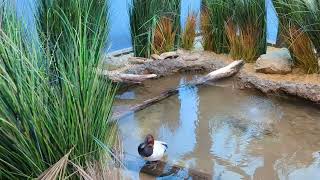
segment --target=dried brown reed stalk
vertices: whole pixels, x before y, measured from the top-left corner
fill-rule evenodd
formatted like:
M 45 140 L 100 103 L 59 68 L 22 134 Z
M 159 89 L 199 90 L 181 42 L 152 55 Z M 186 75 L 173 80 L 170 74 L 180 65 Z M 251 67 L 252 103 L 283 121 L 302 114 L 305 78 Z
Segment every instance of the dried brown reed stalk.
M 231 57 L 234 59 L 241 59 L 242 57 L 242 47 L 239 34 L 238 33 L 238 29 L 236 25 L 232 20 L 233 19 L 229 19 L 226 23 L 226 27 L 225 28 L 229 43 L 230 53 Z
M 288 29 L 287 27 L 287 32 L 285 37 L 284 37 L 288 44 L 289 44 L 289 48 L 293 54 L 295 61 L 295 65 L 303 69 L 306 73 L 310 74 L 319 72 L 319 69 L 317 59 L 317 55 L 313 46 L 312 42 L 306 33 L 301 30 L 303 29 L 296 27 L 298 26 L 289 25 Z
M 247 25 L 247 26 L 242 28 L 240 32 L 240 41 L 242 45 L 242 57 L 245 61 L 246 62 L 254 62 L 259 56 L 259 49 L 257 48 L 260 40 L 258 37 L 260 37 L 261 33 L 259 28 L 254 25 Z
M 194 47 L 194 43 L 196 35 L 196 23 L 197 17 L 196 13 L 193 12 L 188 15 L 184 30 L 183 29 L 182 35 L 181 46 L 183 49 L 190 50 Z
M 210 22 L 210 18 L 208 10 L 205 7 L 201 12 L 201 25 L 202 41 L 202 45 L 205 51 L 206 50 L 213 50 L 213 35 L 211 29 Z
M 159 54 L 170 51 L 174 50 L 175 37 L 176 35 L 177 29 L 174 28 L 172 19 L 171 19 L 167 17 L 162 17 L 159 21 L 155 29 L 152 48 L 153 49 L 153 53 Z

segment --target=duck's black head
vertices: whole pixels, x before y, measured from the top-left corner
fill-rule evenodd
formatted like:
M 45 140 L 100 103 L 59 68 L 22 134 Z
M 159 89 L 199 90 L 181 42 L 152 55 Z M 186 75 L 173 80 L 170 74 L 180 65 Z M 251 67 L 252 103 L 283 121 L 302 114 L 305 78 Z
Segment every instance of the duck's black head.
M 141 143 L 138 147 L 138 152 L 140 156 L 145 157 L 150 157 L 153 153 L 153 145 L 149 144 Z

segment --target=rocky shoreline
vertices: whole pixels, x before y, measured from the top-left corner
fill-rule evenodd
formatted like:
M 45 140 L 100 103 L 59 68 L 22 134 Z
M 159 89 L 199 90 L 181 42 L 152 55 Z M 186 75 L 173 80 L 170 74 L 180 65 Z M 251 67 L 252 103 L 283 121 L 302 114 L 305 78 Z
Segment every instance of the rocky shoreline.
M 238 83 L 241 88 L 251 88 L 257 89 L 264 93 L 269 94 L 285 94 L 299 97 L 316 103 L 320 103 L 320 75 L 304 75 L 306 74 L 301 75 L 297 74 L 281 75 L 267 75 L 254 72 L 251 71 L 252 65 L 246 64 L 242 70 L 237 74 Z
M 302 73 L 294 72 L 285 75 L 279 74 L 265 74 L 256 72 L 255 69 L 254 64 L 245 64 L 236 77 L 240 88 L 244 89 L 247 88 L 253 88 L 259 90 L 264 93 L 271 94 L 284 94 L 296 96 L 316 103 L 320 103 L 320 74 L 307 75 Z M 114 70 L 114 73 L 141 74 L 156 74 L 158 77 L 172 75 L 170 74 L 187 71 L 212 71 L 224 67 L 233 61 L 228 55 L 218 55 L 212 52 L 198 51 L 192 52 L 179 50 L 178 53 L 179 57 L 171 59 L 157 60 L 146 59 L 145 63 L 133 64 L 128 62 L 122 67 Z

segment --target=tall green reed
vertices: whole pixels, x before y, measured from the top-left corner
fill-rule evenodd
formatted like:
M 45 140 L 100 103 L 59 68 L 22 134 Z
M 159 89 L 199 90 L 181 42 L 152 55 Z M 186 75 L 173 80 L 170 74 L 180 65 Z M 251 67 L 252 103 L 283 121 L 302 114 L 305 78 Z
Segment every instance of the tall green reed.
M 165 0 L 161 1 L 153 0 L 133 0 L 131 5 L 129 9 L 130 25 L 132 44 L 133 50 L 135 56 L 144 57 L 149 57 L 153 52 L 153 43 L 154 39 L 155 31 L 160 22 L 161 19 L 166 18 L 172 20 L 173 28 L 176 29 L 175 38 L 174 44 L 175 44 L 174 48 L 177 48 L 179 43 L 180 25 L 180 7 L 181 3 L 180 0 Z
M 259 56 L 266 53 L 266 4 L 265 0 L 234 0 L 234 11 L 235 13 L 233 19 L 237 23 L 239 34 L 240 38 L 240 42 L 242 46 L 242 58 L 247 62 L 252 62 L 256 60 Z
M 86 167 L 94 163 L 104 164 L 108 159 L 109 155 L 95 140 L 105 143 L 108 147 L 112 145 L 116 135 L 114 125 L 109 122 L 111 115 L 111 110 L 116 89 L 110 81 L 100 76 L 97 70 L 105 44 L 108 30 L 107 11 L 107 1 L 81 0 L 76 0 L 71 3 L 67 1 L 59 1 L 43 0 L 39 2 L 41 8 L 37 17 L 39 32 L 41 39 L 40 44 L 26 39 L 22 24 L 17 18 L 13 9 L 2 7 L 0 38 L 0 133 L 2 139 L 0 143 L 0 173 L 3 178 L 11 179 L 18 178 L 34 178 L 38 176 L 56 162 L 68 163 L 68 165 L 61 165 L 59 173 L 53 173 L 53 177 L 68 175 L 79 170 L 78 167 Z M 52 173 L 52 168 L 45 173 Z M 76 173 L 72 175 L 80 175 Z
M 205 38 L 206 47 L 210 47 L 212 49 L 207 49 L 218 53 L 228 53 L 229 51 L 228 44 L 228 40 L 225 29 L 225 23 L 232 14 L 233 13 L 231 4 L 230 2 L 222 0 L 203 0 L 202 3 L 202 10 L 203 10 L 202 14 L 207 16 L 202 16 L 204 21 L 205 25 L 202 25 L 202 29 L 208 31 L 204 31 L 206 39 Z

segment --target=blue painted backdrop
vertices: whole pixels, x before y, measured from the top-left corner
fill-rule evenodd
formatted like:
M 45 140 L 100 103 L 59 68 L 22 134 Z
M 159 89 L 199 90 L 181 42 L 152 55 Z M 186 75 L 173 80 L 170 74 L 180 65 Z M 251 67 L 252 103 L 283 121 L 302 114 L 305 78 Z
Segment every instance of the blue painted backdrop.
M 111 27 L 109 40 L 109 45 L 108 50 L 113 51 L 125 48 L 131 47 L 128 10 L 130 0 L 110 0 L 110 7 L 111 11 L 110 14 Z M 29 30 L 35 32 L 34 20 L 31 15 L 35 12 L 35 3 L 34 5 L 35 0 L 17 0 L 18 15 L 25 19 Z M 271 0 L 267 0 L 267 17 L 268 27 L 267 25 L 268 42 L 274 43 L 276 39 L 278 26 L 278 22 Z M 201 0 L 182 0 L 181 19 L 181 23 L 184 24 L 189 10 L 198 12 L 200 8 L 200 4 Z

